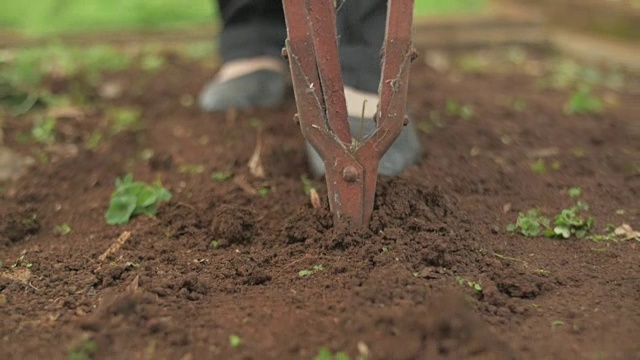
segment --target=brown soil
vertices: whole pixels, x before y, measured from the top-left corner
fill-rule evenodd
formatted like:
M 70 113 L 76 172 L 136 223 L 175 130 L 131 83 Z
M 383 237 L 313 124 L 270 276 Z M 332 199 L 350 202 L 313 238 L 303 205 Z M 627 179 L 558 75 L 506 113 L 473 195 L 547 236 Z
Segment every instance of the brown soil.
M 537 76 L 505 72 L 471 75 L 436 72 L 421 64 L 413 67 L 410 103 L 414 119 L 427 119 L 431 110 L 445 115 L 447 98 L 474 105 L 473 119 L 442 115 L 446 122 L 420 134 L 426 152 L 421 164 L 397 178 L 380 180 L 371 228 L 358 232 L 334 226 L 328 209 L 312 209 L 299 176 L 307 172 L 301 135 L 291 120 L 295 108 L 292 100 L 280 109 L 209 115 L 200 113 L 184 94 L 195 94 L 212 73 L 195 62 L 169 55 L 167 67 L 156 75 L 133 70 L 108 77 L 123 84 L 126 91 L 120 99 L 104 101 L 90 85 L 84 91 L 97 105 L 81 120 L 66 120 L 61 142 L 81 145 L 93 128 L 103 126 L 107 107 L 129 105 L 144 108 L 144 129 L 111 137 L 95 151 L 81 149 L 76 156 L 61 156 L 15 183 L 7 184 L 0 201 L 0 342 L 0 359 L 63 358 L 84 353 L 90 358 L 147 359 L 312 359 L 323 346 L 352 356 L 369 353 L 369 359 L 551 358 L 640 359 L 640 244 L 635 241 L 602 242 L 529 238 L 507 233 L 504 226 L 515 221 L 518 212 L 535 207 L 552 214 L 574 204 L 565 191 L 579 185 L 596 221 L 597 234 L 609 223 L 640 228 L 640 130 L 638 126 L 638 96 L 615 94 L 619 104 L 601 115 L 567 116 L 561 112 L 568 93 L 536 89 Z M 129 171 L 145 182 L 159 178 L 173 194 L 172 200 L 162 205 L 156 218 L 138 217 L 123 227 L 106 226 L 104 216 L 115 179 Z M 253 152 L 257 134 L 252 117 L 262 121 L 264 179 L 253 178 L 246 165 Z M 23 121 L 10 120 L 4 134 L 11 147 L 28 152 L 28 148 L 11 140 L 26 128 Z M 534 175 L 529 165 L 539 155 L 562 166 L 543 175 Z M 100 256 L 127 230 L 132 236 L 101 262 Z M 225 182 L 211 181 L 210 173 L 230 169 L 235 178 Z M 456 277 L 482 284 L 481 293 L 458 283 Z M 190 163 L 205 166 L 202 174 L 180 172 Z M 73 228 L 69 235 L 56 234 L 53 228 L 66 222 Z M 303 278 L 298 272 L 318 265 L 325 269 Z M 520 112 L 510 106 L 515 98 L 526 101 L 526 109 Z M 63 81 L 53 84 L 59 92 L 76 83 Z M 152 149 L 152 159 L 139 159 L 142 149 Z M 241 346 L 231 347 L 229 335 L 241 337 Z M 314 181 L 320 193 L 325 195 L 323 181 Z M 266 197 L 250 190 L 268 187 Z

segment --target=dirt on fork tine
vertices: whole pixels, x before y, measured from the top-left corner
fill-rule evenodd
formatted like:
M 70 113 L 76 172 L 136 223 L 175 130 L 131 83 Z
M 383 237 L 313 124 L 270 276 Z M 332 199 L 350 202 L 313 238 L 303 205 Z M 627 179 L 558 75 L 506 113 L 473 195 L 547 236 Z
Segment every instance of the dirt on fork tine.
M 421 132 L 425 154 L 420 164 L 399 177 L 379 180 L 374 212 L 369 229 L 357 231 L 335 226 L 324 199 L 322 209 L 313 209 L 300 177 L 307 172 L 302 136 L 291 120 L 296 108 L 292 99 L 281 108 L 205 115 L 184 98 L 197 93 L 212 71 L 193 60 L 169 55 L 160 77 L 133 69 L 111 74 L 105 79 L 139 91 L 124 92 L 118 99 L 93 98 L 98 109 L 71 126 L 88 134 L 103 121 L 102 111 L 110 106 L 134 106 L 143 110 L 141 129 L 106 138 L 95 151 L 81 148 L 76 156 L 37 166 L 19 181 L 6 184 L 0 202 L 0 359 L 68 358 L 167 359 L 312 359 L 324 348 L 370 359 L 538 359 L 542 358 L 631 359 L 639 357 L 640 313 L 639 243 L 635 241 L 602 242 L 529 238 L 504 231 L 520 212 L 537 207 L 549 215 L 574 204 L 566 190 L 578 185 L 601 234 L 606 224 L 640 226 L 637 202 L 640 193 L 637 95 L 616 93 L 617 104 L 600 115 L 566 115 L 563 110 L 569 92 L 539 88 L 539 76 L 518 72 L 437 72 L 420 63 L 412 67 L 409 102 L 410 112 Z M 108 226 L 103 219 L 116 178 L 129 172 L 142 181 L 160 180 L 174 197 L 160 206 L 156 218 L 137 217 L 125 226 Z M 258 132 L 261 127 L 263 178 L 253 178 L 248 167 Z M 5 131 L 5 144 L 23 152 L 29 150 L 15 140 L 21 124 L 9 119 Z M 530 167 L 540 157 L 548 164 L 545 174 L 536 174 Z M 100 261 L 100 257 L 127 231 L 131 235 Z M 322 179 L 309 181 L 323 197 L 326 192 Z M 72 231 L 64 235 L 53 229 L 67 223 Z M 66 140 L 81 145 L 83 134 Z M 518 99 L 527 106 L 513 106 Z

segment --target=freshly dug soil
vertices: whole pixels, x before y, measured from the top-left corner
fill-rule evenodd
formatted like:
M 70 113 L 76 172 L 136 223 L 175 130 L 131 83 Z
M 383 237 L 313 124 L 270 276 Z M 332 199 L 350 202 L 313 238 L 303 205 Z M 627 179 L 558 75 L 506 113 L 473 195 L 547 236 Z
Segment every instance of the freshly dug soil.
M 113 100 L 102 99 L 94 87 L 85 90 L 96 106 L 80 120 L 68 120 L 62 141 L 81 147 L 76 155 L 55 157 L 15 183 L 6 184 L 0 202 L 0 359 L 68 358 L 171 359 L 313 359 L 322 347 L 372 359 L 553 359 L 640 359 L 640 243 L 633 241 L 560 240 L 523 237 L 504 230 L 523 211 L 537 207 L 550 216 L 575 204 L 566 191 L 577 185 L 597 222 L 593 234 L 604 234 L 605 224 L 640 226 L 640 137 L 638 96 L 614 92 L 617 102 L 601 115 L 568 116 L 562 111 L 569 93 L 539 89 L 537 76 L 508 72 L 486 74 L 440 73 L 420 64 L 413 67 L 409 104 L 426 151 L 420 165 L 393 179 L 380 179 L 371 227 L 357 232 L 335 224 L 327 208 L 313 209 L 300 177 L 307 173 L 302 135 L 291 120 L 296 108 L 292 99 L 279 109 L 202 115 L 191 100 L 213 71 L 193 61 L 167 55 L 167 65 L 157 74 L 131 70 L 104 79 L 121 85 L 125 93 Z M 161 205 L 156 218 L 137 217 L 125 226 L 108 226 L 103 219 L 116 178 L 132 171 L 135 179 L 151 182 L 157 179 L 174 194 L 171 200 Z M 143 110 L 143 128 L 112 136 L 91 151 L 81 146 L 92 131 L 104 125 L 106 112 L 112 106 L 136 106 Z M 267 176 L 255 179 L 247 166 L 258 136 L 262 137 L 261 161 Z M 12 119 L 5 128 L 6 143 L 22 152 L 30 148 L 11 139 L 26 127 Z M 474 107 L 470 119 L 448 113 L 447 99 Z M 529 165 L 542 157 L 548 166 L 546 174 L 534 174 Z M 212 181 L 211 173 L 229 170 L 233 177 L 225 181 Z M 78 84 L 71 80 L 54 83 L 57 92 Z M 326 196 L 323 180 L 312 180 L 321 196 Z M 66 222 L 72 231 L 65 235 L 53 229 Z M 241 345 L 231 346 L 230 335 L 239 336 Z M 513 107 L 516 100 L 527 107 Z

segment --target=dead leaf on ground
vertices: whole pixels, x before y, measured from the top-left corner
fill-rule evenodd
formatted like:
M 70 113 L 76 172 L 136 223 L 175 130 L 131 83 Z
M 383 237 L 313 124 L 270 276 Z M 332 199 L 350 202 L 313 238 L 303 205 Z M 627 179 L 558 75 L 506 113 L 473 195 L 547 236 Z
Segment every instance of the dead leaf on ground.
M 237 176 L 233 178 L 234 185 L 235 184 L 248 194 L 251 195 L 257 195 L 257 190 L 249 184 L 247 180 L 242 176 Z
M 257 134 L 256 145 L 253 153 L 249 161 L 248 166 L 251 174 L 258 178 L 264 178 L 265 176 L 264 168 L 263 168 L 261 160 L 262 142 L 262 132 L 260 129 Z
M 16 180 L 25 174 L 30 166 L 34 165 L 35 161 L 33 158 L 21 155 L 8 148 L 0 146 L 0 182 L 10 180 Z
M 621 236 L 624 237 L 624 240 L 636 240 L 640 241 L 640 232 L 638 231 L 634 231 L 629 224 L 622 224 L 622 225 L 615 229 L 614 232 L 617 236 Z
M 107 81 L 102 84 L 99 88 L 98 92 L 101 97 L 107 99 L 114 99 L 118 98 L 122 95 L 123 91 L 123 83 L 116 81 Z
M 72 158 L 76 157 L 79 152 L 78 146 L 74 144 L 51 144 L 53 145 L 48 145 L 45 149 L 46 152 L 57 157 L 65 159 Z
M 136 276 L 132 282 L 127 286 L 127 291 L 131 293 L 135 293 L 138 291 L 139 287 L 139 275 L 136 275 Z
M 84 111 L 78 107 L 72 106 L 63 106 L 59 107 L 50 108 L 47 112 L 47 116 L 52 117 L 56 119 L 82 120 L 85 116 Z
M 311 188 L 309 191 L 310 198 L 312 206 L 314 209 L 318 209 L 322 207 L 320 198 L 318 193 L 316 189 L 315 188 Z
M 31 271 L 26 268 L 14 268 L 10 270 L 0 273 L 0 278 L 6 279 L 19 282 L 27 285 L 31 277 Z

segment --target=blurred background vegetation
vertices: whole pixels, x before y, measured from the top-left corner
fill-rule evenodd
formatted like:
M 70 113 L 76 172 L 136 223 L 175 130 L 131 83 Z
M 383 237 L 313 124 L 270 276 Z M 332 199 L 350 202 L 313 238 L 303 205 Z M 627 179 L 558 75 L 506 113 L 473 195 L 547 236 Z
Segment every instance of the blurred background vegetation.
M 43 0 L 1 0 L 0 5 L 0 30 L 9 30 L 32 36 L 44 36 L 53 34 L 123 30 L 156 30 L 180 28 L 211 24 L 216 18 L 217 8 L 211 0 Z M 483 12 L 487 5 L 487 0 L 416 0 L 416 15 L 439 15 Z

